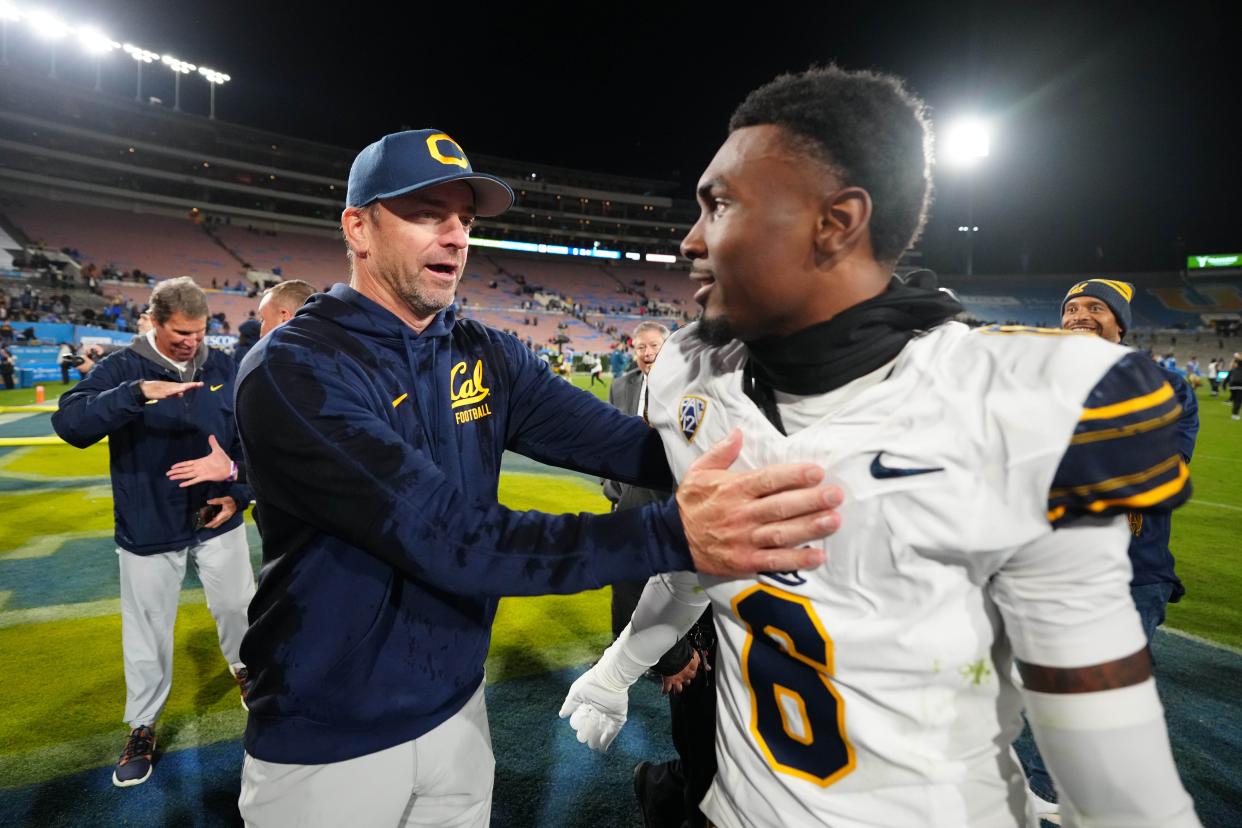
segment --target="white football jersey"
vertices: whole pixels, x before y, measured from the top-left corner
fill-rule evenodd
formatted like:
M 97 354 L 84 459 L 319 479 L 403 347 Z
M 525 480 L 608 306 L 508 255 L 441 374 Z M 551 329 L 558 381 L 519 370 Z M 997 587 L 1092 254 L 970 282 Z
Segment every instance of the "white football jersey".
M 694 459 L 740 426 L 744 445 L 735 469 L 791 462 L 817 462 L 845 493 L 841 530 L 823 542 L 828 560 L 814 572 L 768 573 L 749 579 L 700 578 L 714 607 L 718 638 L 718 775 L 701 808 L 719 828 L 750 826 L 1012 826 L 1023 823 L 1023 778 L 1008 749 L 1020 726 L 1020 698 L 1012 682 L 1010 638 L 1025 661 L 1056 666 L 1085 666 L 1127 656 L 1145 645 L 1133 610 L 1100 605 L 1108 623 L 1081 615 L 1093 612 L 1091 586 L 1070 597 L 1063 623 L 1091 630 L 1074 641 L 1079 664 L 1066 664 L 1062 623 L 1042 609 L 1032 630 L 1004 631 L 1022 615 L 1022 589 L 996 594 L 1007 563 L 1051 535 L 1049 489 L 1094 385 L 1129 351 L 1095 337 L 1037 333 L 987 333 L 950 322 L 910 341 L 882 381 L 866 380 L 820 421 L 785 437 L 742 391 L 746 346 L 706 347 L 689 326 L 668 339 L 650 375 L 649 421 L 660 431 L 675 478 L 680 479 Z M 1116 574 L 1107 587 L 1113 600 L 1129 577 L 1125 529 L 1120 524 L 1103 554 Z

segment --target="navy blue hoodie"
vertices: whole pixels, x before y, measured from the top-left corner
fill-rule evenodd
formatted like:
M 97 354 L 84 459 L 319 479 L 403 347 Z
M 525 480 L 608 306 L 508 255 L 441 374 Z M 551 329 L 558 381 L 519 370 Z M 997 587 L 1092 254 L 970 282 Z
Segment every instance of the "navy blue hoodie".
M 1178 602 L 1186 592 L 1175 571 L 1175 561 L 1170 548 L 1172 514 L 1168 512 L 1133 512 L 1128 515 L 1132 536 L 1129 548 L 1129 554 L 1133 569 L 1132 587 L 1166 582 L 1173 585 L 1172 602 Z M 1191 460 L 1199 428 L 1198 403 L 1194 393 L 1181 373 L 1156 364 L 1174 390 L 1182 411 L 1177 427 L 1179 451 L 1188 465 Z
M 550 464 L 643 485 L 672 488 L 659 437 L 643 424 L 554 376 L 518 340 L 445 310 L 419 335 L 382 307 L 343 284 L 326 293 L 315 297 L 246 355 L 238 380 L 237 411 L 250 479 L 264 510 L 264 562 L 241 653 L 252 678 L 245 748 L 255 758 L 281 763 L 320 764 L 372 753 L 418 737 L 457 713 L 480 683 L 499 596 L 569 593 L 692 566 L 673 502 L 613 515 L 553 515 L 507 510 L 496 502 L 502 455 L 506 448 Z
M 237 483 L 204 483 L 182 489 L 165 474 L 174 463 L 203 457 L 211 451 L 207 438 L 212 434 L 234 460 L 241 457 L 233 414 L 235 366 L 231 358 L 202 344 L 183 374 L 162 359 L 146 337 L 138 336 L 130 346 L 113 353 L 95 366 L 86 378 L 61 397 L 51 422 L 57 434 L 70 444 L 82 449 L 108 436 L 117 546 L 142 556 L 185 548 L 238 527 L 252 495 L 248 486 Z M 231 495 L 238 505 L 238 514 L 214 530 L 193 530 L 196 513 L 210 498 Z M 147 402 L 138 387 L 145 380 L 177 382 L 202 381 L 204 386 L 179 397 Z

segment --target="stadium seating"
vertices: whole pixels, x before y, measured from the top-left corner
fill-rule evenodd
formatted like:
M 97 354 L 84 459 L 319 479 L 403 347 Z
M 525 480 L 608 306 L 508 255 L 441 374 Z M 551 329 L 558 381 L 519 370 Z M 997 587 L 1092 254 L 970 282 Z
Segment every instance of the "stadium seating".
M 304 280 L 320 289 L 346 279 L 347 269 L 344 244 L 339 236 L 313 235 L 291 231 L 267 231 L 234 224 L 216 224 L 211 227 L 211 232 L 244 261 L 259 270 L 279 270 L 283 278 Z
M 10 195 L 5 197 L 5 213 L 30 237 L 50 248 L 72 247 L 80 251 L 82 263 L 112 264 L 120 270 L 128 271 L 137 268 L 158 278 L 187 275 L 207 284 L 213 277 L 221 280 L 241 275 L 241 266 L 190 219 L 120 210 L 64 201 L 55 201 L 27 196 Z
M 80 251 L 82 263 L 112 264 L 122 270 L 139 269 L 158 278 L 189 275 L 205 287 L 237 282 L 246 264 L 257 270 L 278 271 L 283 278 L 301 278 L 322 289 L 348 275 L 341 241 L 332 234 L 214 222 L 205 227 L 189 219 L 11 194 L 4 196 L 4 211 L 26 234 L 51 248 L 70 247 Z M 692 298 L 696 288 L 684 270 L 627 262 L 517 254 L 479 247 L 472 252 L 458 295 L 463 314 L 544 345 L 560 334 L 569 338 L 565 345 L 575 351 L 605 351 L 642 319 L 681 323 L 698 313 Z M 1163 353 L 1173 351 L 1183 363 L 1192 350 L 1232 352 L 1227 341 L 1207 334 L 1175 342 L 1172 332 L 1162 341 L 1156 332 L 1200 328 L 1203 314 L 1242 312 L 1242 285 L 1228 281 L 1187 283 L 1176 272 L 1117 275 L 1135 284 L 1133 342 L 1143 341 Z M 1060 303 L 1068 286 L 1087 276 L 1080 274 L 945 277 L 942 282 L 957 291 L 968 313 L 979 321 L 1045 326 L 1058 326 Z M 220 290 L 209 294 L 212 313 L 225 312 L 233 331 L 258 304 L 252 297 Z M 105 291 L 144 305 L 149 295 L 149 285 L 109 282 Z M 538 326 L 523 323 L 538 317 Z

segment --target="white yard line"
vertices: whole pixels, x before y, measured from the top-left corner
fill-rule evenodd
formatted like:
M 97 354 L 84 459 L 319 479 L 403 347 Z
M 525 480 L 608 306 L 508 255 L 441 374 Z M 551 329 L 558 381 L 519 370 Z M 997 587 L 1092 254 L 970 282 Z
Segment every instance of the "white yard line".
M 1197 505 L 1202 505 L 1210 507 L 1242 512 L 1242 506 L 1213 502 L 1191 497 L 1193 498 L 1187 502 L 1186 506 Z
M 1159 629 L 1164 632 L 1213 648 L 1223 650 L 1242 657 L 1242 649 L 1226 644 L 1210 640 L 1178 629 L 1162 625 Z

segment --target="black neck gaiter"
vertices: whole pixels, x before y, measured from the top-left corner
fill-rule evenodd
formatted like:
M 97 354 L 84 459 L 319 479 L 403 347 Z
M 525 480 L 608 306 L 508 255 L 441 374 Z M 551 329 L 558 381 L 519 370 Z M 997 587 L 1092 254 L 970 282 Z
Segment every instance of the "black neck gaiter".
M 746 343 L 751 356 L 743 375 L 744 390 L 765 412 L 770 420 L 783 431 L 773 398 L 773 391 L 802 395 L 827 393 L 871 372 L 893 359 L 916 334 L 947 321 L 962 310 L 961 305 L 947 293 L 938 290 L 910 287 L 895 279 L 884 293 L 850 308 L 830 319 L 784 337 L 774 337 Z

